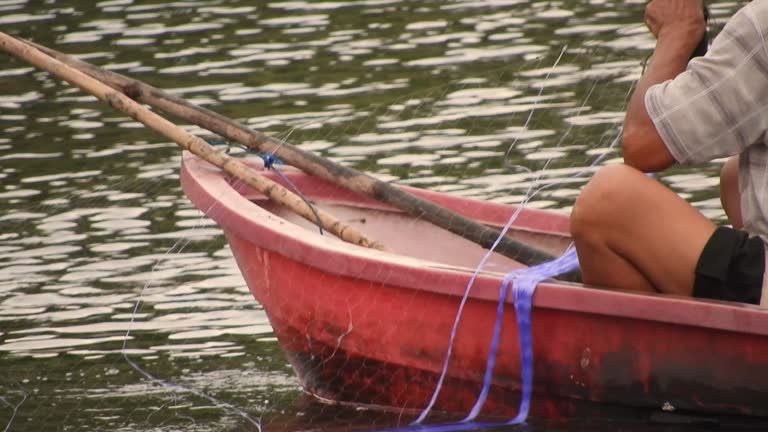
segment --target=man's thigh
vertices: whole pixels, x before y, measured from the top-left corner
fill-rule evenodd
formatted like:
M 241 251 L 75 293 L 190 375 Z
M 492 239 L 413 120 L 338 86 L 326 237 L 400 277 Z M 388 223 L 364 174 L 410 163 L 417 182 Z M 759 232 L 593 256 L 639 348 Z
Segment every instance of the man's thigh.
M 604 220 L 606 227 L 605 239 L 609 247 L 632 264 L 661 292 L 691 296 L 694 282 L 694 270 L 705 245 L 715 230 L 715 224 L 706 218 L 696 209 L 669 188 L 633 168 L 623 165 L 617 165 L 600 170 L 585 189 L 596 187 L 607 189 L 599 192 L 605 201 L 602 206 L 609 213 Z

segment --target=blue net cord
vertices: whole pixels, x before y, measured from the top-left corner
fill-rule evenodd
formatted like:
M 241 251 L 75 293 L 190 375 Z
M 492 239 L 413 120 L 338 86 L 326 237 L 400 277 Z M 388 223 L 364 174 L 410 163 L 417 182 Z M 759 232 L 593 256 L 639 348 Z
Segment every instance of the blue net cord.
M 284 183 L 288 185 L 295 194 L 300 197 L 314 215 L 320 234 L 323 235 L 324 233 L 319 215 L 313 205 L 289 179 L 279 170 L 274 166 L 275 164 L 282 165 L 283 163 L 280 159 L 276 158 L 273 153 L 261 153 L 243 145 L 236 145 L 241 149 L 247 153 L 259 156 L 263 161 L 264 168 L 274 172 L 282 179 Z M 227 153 L 232 146 L 232 143 L 216 139 L 205 139 L 211 145 L 227 145 Z
M 309 208 L 315 217 L 318 228 L 321 235 L 324 233 L 319 215 L 314 207 L 311 203 L 291 181 L 279 170 L 273 164 L 282 164 L 282 161 L 271 154 L 265 154 L 253 152 L 264 160 L 264 167 L 274 172 L 293 190 L 295 194 L 299 196 Z
M 442 367 L 441 373 L 432 396 L 429 402 L 417 419 L 410 424 L 413 426 L 419 425 L 427 416 L 436 402 L 438 396 L 441 391 L 444 380 L 446 376 L 456 334 L 464 308 L 468 300 L 470 292 L 479 273 L 491 257 L 493 252 L 522 211 L 523 206 L 519 206 L 510 217 L 497 238 L 478 264 L 469 280 L 458 307 L 455 319 L 450 332 L 448 344 Z
M 475 404 L 463 422 L 469 422 L 475 419 L 480 412 L 487 398 L 492 380 L 493 370 L 495 365 L 496 355 L 500 338 L 505 301 L 507 294 L 509 285 L 512 280 L 512 272 L 503 278 L 499 293 L 496 317 L 492 338 L 483 379 L 483 386 Z
M 575 248 L 569 247 L 564 254 L 556 259 L 530 268 L 514 270 L 506 275 L 501 284 L 497 308 L 497 314 L 481 391 L 475 404 L 466 418 L 459 423 L 435 425 L 425 425 L 415 422 L 408 426 L 387 430 L 391 432 L 421 431 L 430 432 L 443 432 L 466 431 L 475 429 L 525 424 L 530 408 L 533 386 L 533 345 L 531 327 L 531 315 L 532 298 L 536 287 L 541 281 L 578 269 L 578 259 Z M 492 383 L 493 372 L 500 340 L 501 328 L 504 306 L 510 283 L 513 283 L 513 298 L 519 337 L 521 368 L 521 398 L 517 416 L 506 422 L 478 422 L 472 421 L 479 415 L 486 400 Z
M 517 323 L 520 348 L 521 364 L 521 400 L 517 416 L 506 424 L 520 424 L 525 422 L 530 408 L 530 402 L 532 394 L 533 374 L 533 354 L 531 324 L 530 316 L 532 304 L 532 297 L 536 287 L 541 281 L 578 269 L 579 265 L 575 247 L 570 247 L 563 255 L 556 259 L 530 268 L 512 272 L 506 276 L 518 277 L 514 280 L 513 297 Z M 498 341 L 492 341 L 492 352 L 488 355 L 495 358 Z M 491 384 L 490 380 L 483 383 L 483 391 L 487 394 L 487 389 Z

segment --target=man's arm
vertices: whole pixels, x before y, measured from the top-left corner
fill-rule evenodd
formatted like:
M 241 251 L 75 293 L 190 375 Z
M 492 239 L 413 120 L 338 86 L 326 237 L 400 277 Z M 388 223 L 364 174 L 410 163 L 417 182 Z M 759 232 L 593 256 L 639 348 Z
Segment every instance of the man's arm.
M 705 25 L 701 0 L 653 0 L 646 8 L 645 20 L 648 27 L 658 40 L 651 63 L 637 85 L 630 100 L 625 117 L 622 138 L 622 149 L 625 163 L 645 172 L 662 170 L 672 165 L 675 161 L 663 141 L 649 115 L 645 105 L 645 94 L 649 87 L 674 78 L 685 70 L 691 55 L 703 36 Z

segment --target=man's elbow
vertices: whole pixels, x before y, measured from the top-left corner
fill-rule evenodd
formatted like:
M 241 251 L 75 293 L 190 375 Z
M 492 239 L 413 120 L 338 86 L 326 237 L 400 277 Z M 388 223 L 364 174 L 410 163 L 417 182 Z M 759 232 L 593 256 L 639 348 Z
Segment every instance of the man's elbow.
M 622 134 L 622 153 L 625 164 L 633 167 L 643 172 L 654 172 L 662 170 L 672 165 L 674 160 L 661 139 L 657 134 L 639 133 L 636 128 L 625 128 Z
M 622 138 L 621 142 L 622 146 L 622 154 L 625 164 L 633 167 L 644 172 L 647 172 L 645 161 L 643 154 L 643 140 L 636 131 L 636 128 L 625 128 L 622 134 Z

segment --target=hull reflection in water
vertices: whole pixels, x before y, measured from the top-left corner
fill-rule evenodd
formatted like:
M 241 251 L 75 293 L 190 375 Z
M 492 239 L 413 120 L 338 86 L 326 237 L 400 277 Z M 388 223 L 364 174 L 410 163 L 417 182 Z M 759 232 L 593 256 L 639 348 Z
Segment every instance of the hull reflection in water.
M 195 157 L 186 154 L 182 169 L 182 186 L 193 203 L 222 226 L 240 268 L 255 298 L 264 306 L 278 339 L 306 391 L 324 400 L 418 413 L 430 400 L 440 373 L 458 306 L 476 265 L 486 251 L 470 242 L 396 210 L 297 172 L 287 176 L 313 202 L 387 245 L 391 252 L 364 249 L 321 234 L 312 224 L 273 205 Z M 746 305 L 601 290 L 567 282 L 551 281 L 540 284 L 533 300 L 534 382 L 533 417 L 563 419 L 662 409 L 709 415 L 768 416 L 768 375 L 763 373 L 768 361 L 768 312 Z M 476 279 L 459 324 L 447 377 L 435 408 L 444 412 L 467 413 L 478 397 L 492 333 L 498 292 L 504 272 L 522 266 L 509 258 L 494 256 Z M 493 383 L 483 414 L 512 417 L 518 407 L 520 366 L 514 309 L 508 299 Z M 569 245 L 567 215 L 534 210 L 522 210 L 509 235 L 557 255 Z M 485 224 L 503 226 L 515 208 L 414 189 L 409 191 Z

